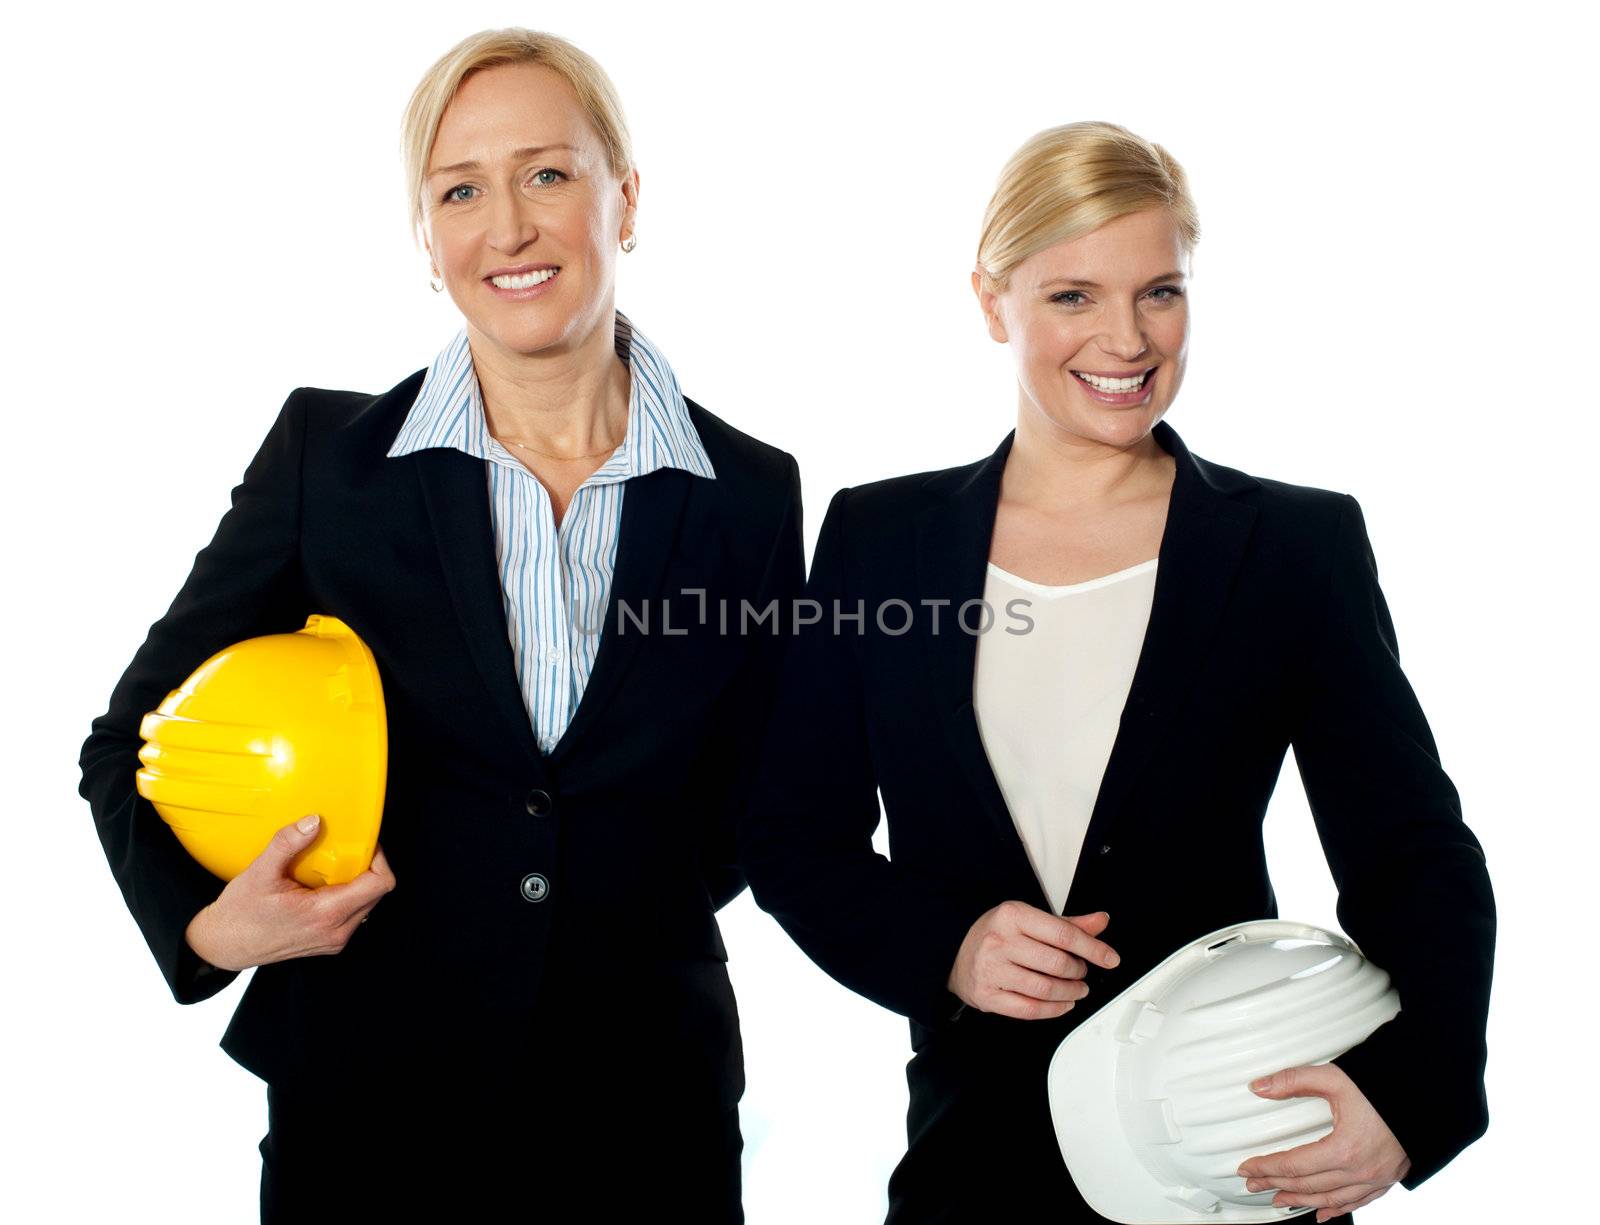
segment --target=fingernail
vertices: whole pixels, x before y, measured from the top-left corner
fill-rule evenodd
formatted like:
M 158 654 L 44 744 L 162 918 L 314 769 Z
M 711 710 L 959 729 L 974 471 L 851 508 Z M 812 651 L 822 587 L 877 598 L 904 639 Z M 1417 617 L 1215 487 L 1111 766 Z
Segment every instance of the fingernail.
M 1250 1082 L 1249 1088 L 1252 1090 L 1261 1090 L 1268 1086 L 1270 1078 L 1266 1077 L 1262 1077 Z
M 312 814 L 302 818 L 297 824 L 297 828 L 301 833 L 308 834 L 316 830 L 320 822 L 320 815 L 316 814 Z
M 1120 964 L 1120 956 L 1113 952 L 1108 957 L 1105 964 L 1109 968 L 1114 968 Z

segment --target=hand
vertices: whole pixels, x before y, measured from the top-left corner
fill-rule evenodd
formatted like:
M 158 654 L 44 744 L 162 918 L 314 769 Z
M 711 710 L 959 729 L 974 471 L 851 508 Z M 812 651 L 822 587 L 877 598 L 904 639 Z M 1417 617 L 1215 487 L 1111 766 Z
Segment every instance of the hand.
M 1110 916 L 1104 911 L 1085 916 L 1061 917 L 1014 899 L 1003 903 L 980 916 L 963 939 L 948 980 L 948 989 L 971 1007 L 1020 1019 L 1044 1019 L 1062 1016 L 1089 992 L 1083 980 L 1089 961 L 1109 969 L 1119 964 L 1120 956 L 1096 937 L 1105 929 Z
M 1288 1068 L 1251 1083 L 1250 1088 L 1259 1096 L 1272 1099 L 1318 1096 L 1328 1100 L 1334 1119 L 1334 1131 L 1318 1141 L 1268 1155 L 1250 1158 L 1237 1169 L 1250 1191 L 1279 1188 L 1273 1206 L 1318 1207 L 1315 1220 L 1320 1223 L 1372 1202 L 1408 1173 L 1412 1162 L 1373 1106 L 1346 1073 L 1333 1063 Z
M 315 840 L 321 819 L 313 815 L 279 829 L 265 848 L 215 899 L 192 919 L 186 930 L 186 940 L 200 958 L 219 969 L 235 971 L 301 956 L 340 953 L 358 925 L 397 883 L 379 844 L 368 870 L 348 883 L 307 889 L 292 877 L 292 861 Z

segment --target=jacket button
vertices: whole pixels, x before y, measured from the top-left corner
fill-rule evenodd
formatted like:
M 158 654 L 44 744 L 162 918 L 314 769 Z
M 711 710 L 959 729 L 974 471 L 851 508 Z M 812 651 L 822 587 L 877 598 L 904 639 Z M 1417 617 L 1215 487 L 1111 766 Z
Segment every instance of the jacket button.
M 1110 844 L 1102 844 L 1100 848 L 1100 855 L 1106 855 L 1110 853 L 1112 849 Z
M 520 885 L 520 891 L 525 900 L 534 903 L 542 902 L 548 895 L 550 886 L 546 877 L 537 873 L 529 873 L 522 878 Z
M 525 802 L 526 811 L 532 816 L 544 816 L 549 815 L 553 807 L 552 799 L 548 792 L 535 788 L 528 792 Z

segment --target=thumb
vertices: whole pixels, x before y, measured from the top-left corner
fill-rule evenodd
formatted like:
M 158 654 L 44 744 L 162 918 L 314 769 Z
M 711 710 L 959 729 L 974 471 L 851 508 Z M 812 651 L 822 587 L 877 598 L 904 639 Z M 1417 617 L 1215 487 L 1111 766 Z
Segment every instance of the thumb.
M 310 814 L 277 830 L 255 861 L 263 869 L 276 875 L 288 876 L 291 863 L 295 857 L 308 848 L 320 832 L 320 814 Z
M 1109 922 L 1109 913 L 1104 911 L 1098 911 L 1088 915 L 1076 916 L 1063 916 L 1069 921 L 1089 935 L 1098 937 L 1105 929 Z
M 1327 1088 L 1323 1083 L 1317 1067 L 1301 1066 L 1281 1070 L 1250 1082 L 1249 1089 L 1259 1096 L 1274 1099 L 1310 1096 L 1327 1096 Z

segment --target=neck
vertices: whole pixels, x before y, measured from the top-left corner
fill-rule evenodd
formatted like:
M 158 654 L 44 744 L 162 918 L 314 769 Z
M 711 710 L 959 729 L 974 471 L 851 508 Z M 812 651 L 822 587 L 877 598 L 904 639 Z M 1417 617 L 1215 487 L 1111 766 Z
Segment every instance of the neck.
M 1023 396 L 1013 442 L 1003 476 L 1003 497 L 1059 513 L 1113 505 L 1140 498 L 1169 487 L 1177 466 L 1172 456 L 1162 448 L 1140 419 L 1126 418 L 1129 428 L 1126 441 L 1105 440 L 1072 433 L 1054 422 Z
M 632 374 L 615 352 L 615 315 L 608 309 L 602 322 L 573 346 L 561 346 L 532 355 L 509 353 L 469 327 L 469 340 L 489 431 L 498 437 L 515 439 L 547 455 L 581 456 L 620 444 L 626 429 Z

